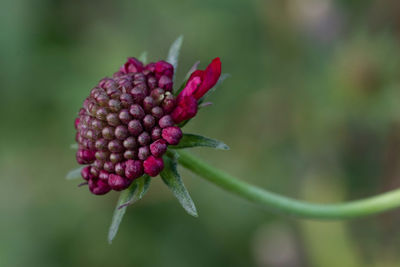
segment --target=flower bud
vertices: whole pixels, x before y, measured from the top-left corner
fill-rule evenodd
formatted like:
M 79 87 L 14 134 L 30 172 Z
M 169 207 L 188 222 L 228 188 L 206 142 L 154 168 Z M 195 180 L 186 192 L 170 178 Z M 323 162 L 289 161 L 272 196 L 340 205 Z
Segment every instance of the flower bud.
M 150 176 L 154 177 L 158 175 L 162 170 L 164 167 L 164 163 L 162 159 L 163 158 L 157 158 L 153 156 L 150 156 L 143 162 L 144 172 Z
M 169 144 L 173 145 L 177 145 L 182 137 L 183 135 L 181 129 L 178 127 L 174 126 L 172 127 L 168 127 L 163 129 L 162 131 L 162 135 L 163 139 L 167 141 Z

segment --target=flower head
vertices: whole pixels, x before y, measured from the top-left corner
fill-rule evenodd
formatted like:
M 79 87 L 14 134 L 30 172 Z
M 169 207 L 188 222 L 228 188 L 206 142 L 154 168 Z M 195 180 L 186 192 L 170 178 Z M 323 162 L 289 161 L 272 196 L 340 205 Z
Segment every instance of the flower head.
M 164 140 L 163 130 L 175 127 L 178 133 L 175 133 L 173 142 L 178 143 L 182 133 L 172 119 L 170 114 L 175 107 L 175 98 L 172 93 L 172 80 L 174 69 L 172 65 L 164 61 L 144 65 L 141 61 L 135 58 L 128 58 L 127 62 L 110 78 L 104 78 L 91 90 L 90 95 L 86 98 L 74 124 L 77 131 L 76 138 L 78 149 L 76 157 L 79 164 L 87 165 L 81 172 L 83 178 L 88 181 L 89 188 L 93 194 L 104 194 L 112 190 L 120 191 L 128 187 L 133 180 L 145 174 L 156 177 L 163 168 L 163 161 L 162 157 L 171 141 L 170 135 Z
M 197 70 L 192 73 L 185 87 L 177 98 L 172 94 L 174 67 L 166 61 L 160 61 L 145 65 L 136 58 L 130 57 L 111 78 L 104 78 L 91 90 L 90 94 L 85 100 L 74 123 L 77 132 L 76 139 L 78 146 L 76 157 L 79 164 L 86 165 L 81 172 L 82 178 L 87 181 L 91 193 L 101 195 L 111 190 L 120 191 L 129 187 L 133 180 L 138 178 L 145 174 L 155 177 L 164 169 L 163 155 L 167 152 L 168 145 L 178 145 L 183 135 L 181 129 L 177 124 L 195 116 L 197 112 L 198 100 L 210 89 L 215 85 L 219 78 L 221 71 L 221 64 L 219 58 L 214 59 L 205 70 Z

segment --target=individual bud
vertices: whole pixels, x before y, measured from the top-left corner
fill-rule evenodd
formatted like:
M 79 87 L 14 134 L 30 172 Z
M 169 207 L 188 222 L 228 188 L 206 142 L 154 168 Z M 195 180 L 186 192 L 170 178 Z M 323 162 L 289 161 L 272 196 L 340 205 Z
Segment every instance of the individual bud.
M 97 140 L 96 139 L 95 146 L 95 147 L 98 151 L 95 153 L 106 150 L 107 149 L 108 141 L 102 138 Z
M 127 183 L 124 178 L 118 175 L 114 174 L 110 174 L 108 180 L 108 184 L 113 190 L 120 191 L 126 188 L 127 188 Z
M 91 166 L 90 171 L 90 172 L 92 176 L 97 178 L 99 174 L 99 169 L 94 166 Z
M 158 82 L 158 86 L 163 89 L 167 91 L 171 91 L 172 89 L 172 87 L 173 83 L 171 78 L 165 75 L 161 76 Z
M 93 164 L 93 168 L 94 167 L 98 170 L 99 170 L 103 169 L 104 161 L 97 159 L 96 159 Z
M 165 91 L 163 89 L 159 88 L 156 88 L 152 90 L 150 95 L 154 100 L 155 105 L 159 105 L 163 100 L 164 99 L 164 95 Z
M 115 139 L 111 141 L 108 144 L 108 148 L 111 152 L 116 153 L 122 152 L 123 151 L 123 147 L 121 143 L 121 141 Z
M 120 97 L 121 102 L 122 106 L 126 108 L 127 107 L 128 107 L 133 104 L 133 99 L 131 95 L 127 93 L 123 93 Z
M 155 118 L 151 115 L 150 114 L 146 115 L 143 119 L 143 125 L 146 130 L 150 130 L 155 124 Z
M 102 133 L 103 138 L 107 140 L 112 140 L 114 137 L 114 128 L 110 126 L 106 126 L 108 127 L 103 128 Z
M 132 121 L 132 117 L 131 115 L 127 109 L 122 109 L 124 110 L 121 110 L 119 114 L 119 118 L 124 124 L 128 124 L 131 119 Z
M 154 177 L 158 175 L 162 170 L 164 167 L 164 163 L 162 158 L 157 158 L 153 156 L 150 156 L 143 162 L 144 172 L 150 176 Z
M 104 128 L 106 124 L 106 123 L 102 121 L 97 119 L 93 119 L 91 122 L 91 127 L 95 130 L 100 130 Z
M 153 141 L 155 141 L 161 138 L 162 130 L 160 127 L 157 126 L 153 128 L 151 133 L 151 137 Z
M 92 167 L 89 166 L 84 166 L 86 167 L 82 168 L 81 173 L 82 178 L 87 181 L 93 177 L 90 172 L 90 168 Z
M 139 120 L 133 120 L 128 123 L 128 131 L 134 136 L 138 136 L 142 131 L 143 133 L 143 128 Z
M 117 114 L 115 113 L 109 113 L 106 118 L 107 122 L 110 126 L 114 126 L 114 127 L 120 124 L 120 121 Z
M 113 172 L 115 168 L 115 164 L 113 162 L 109 161 L 108 161 L 106 162 L 105 162 L 103 167 L 105 171 L 109 172 L 109 173 Z
M 95 99 L 97 103 L 101 106 L 105 107 L 108 106 L 108 102 L 109 98 L 107 94 L 105 92 L 100 94 L 95 98 Z
M 121 102 L 117 99 L 110 99 L 108 102 L 108 106 L 111 111 L 114 112 L 118 112 L 120 111 L 122 107 Z
M 105 121 L 106 119 L 106 117 L 108 113 L 107 109 L 105 107 L 101 107 L 97 109 L 96 112 L 96 118 L 100 120 Z
M 158 77 L 160 77 L 163 75 L 165 75 L 169 77 L 172 77 L 174 72 L 174 67 L 169 63 L 165 61 L 159 61 L 155 63 L 155 70 L 154 70 Z
M 115 128 L 115 137 L 120 140 L 123 140 L 128 137 L 129 133 L 127 127 L 122 125 L 120 125 Z
M 104 90 L 102 88 L 96 87 L 92 89 L 90 93 L 90 96 L 94 99 L 100 95 L 100 94 L 104 93 Z
M 111 153 L 110 156 L 110 161 L 115 164 L 122 161 L 123 159 L 123 155 L 120 153 Z
M 151 154 L 156 157 L 161 157 L 167 150 L 167 144 L 165 140 L 163 139 L 159 139 L 151 144 L 150 147 Z
M 119 87 L 123 93 L 123 94 L 129 92 L 132 88 L 133 87 L 131 81 L 128 79 L 122 79 L 117 83 L 119 83 Z
M 142 73 L 135 73 L 133 77 L 135 81 L 146 81 L 146 78 L 144 74 Z
M 102 181 L 106 181 L 108 180 L 109 174 L 108 172 L 104 170 L 100 170 L 99 175 L 99 179 L 104 180 Z
M 141 88 L 140 86 L 135 86 L 130 92 L 133 98 L 134 102 L 138 104 L 142 102 L 146 96 L 146 91 Z
M 88 112 L 91 114 L 89 115 L 96 116 L 97 109 L 100 107 L 96 104 L 97 103 L 91 102 L 88 105 Z
M 95 159 L 95 151 L 82 149 L 79 149 L 77 152 L 76 157 L 79 164 L 88 164 L 92 163 Z
M 183 135 L 181 129 L 178 127 L 174 126 L 172 127 L 168 127 L 163 129 L 162 131 L 162 135 L 163 139 L 167 141 L 169 144 L 173 145 L 177 145 L 182 137 Z
M 96 151 L 95 154 L 96 159 L 104 162 L 105 161 L 108 159 L 110 153 L 107 151 Z
M 160 119 L 164 114 L 163 109 L 161 107 L 157 106 L 155 107 L 153 107 L 151 111 L 151 113 L 155 118 Z
M 161 128 L 165 128 L 170 127 L 174 125 L 174 122 L 171 116 L 170 115 L 166 115 L 164 116 L 160 119 L 158 123 Z
M 128 160 L 127 162 L 126 160 L 125 176 L 129 179 L 134 179 L 138 178 L 142 176 L 144 172 L 142 162 L 138 160 Z
M 138 153 L 138 157 L 140 160 L 144 160 L 147 159 L 147 158 L 150 154 L 150 150 L 148 146 L 143 146 L 139 148 Z
M 84 137 L 88 139 L 94 139 L 94 137 L 95 135 L 93 130 L 90 129 L 86 131 Z
M 135 159 L 136 157 L 136 151 L 132 150 L 126 150 L 123 155 L 125 159 Z
M 122 92 L 115 87 L 113 88 L 111 88 L 107 90 L 107 93 L 110 98 L 114 99 L 119 101 L 120 97 L 122 93 Z
M 153 107 L 155 106 L 155 102 L 153 98 L 151 96 L 147 96 L 143 101 L 143 107 L 146 112 L 150 112 Z
M 137 145 L 136 141 L 134 137 L 131 136 L 127 138 L 123 141 L 123 145 L 126 149 L 131 150 L 135 149 L 137 146 Z
M 155 77 L 152 76 L 148 78 L 147 83 L 150 89 L 153 89 L 157 87 L 157 81 Z
M 139 119 L 139 120 L 143 118 L 145 115 L 145 113 L 142 107 L 136 104 L 135 104 L 130 107 L 129 112 L 135 119 Z
M 125 174 L 125 164 L 124 162 L 120 162 L 115 165 L 115 170 L 116 174 L 121 175 L 119 176 L 124 176 Z
M 142 132 L 138 137 L 138 143 L 143 146 L 144 146 L 150 143 L 151 139 L 150 135 L 146 132 Z
M 88 185 L 89 185 L 89 189 L 93 194 L 98 195 L 103 195 L 107 193 L 111 190 L 110 186 L 105 182 L 102 180 L 96 180 L 90 179 Z
M 165 95 L 165 97 L 162 103 L 162 107 L 166 113 L 170 113 L 174 110 L 176 103 L 174 96 L 169 92 L 166 92 Z

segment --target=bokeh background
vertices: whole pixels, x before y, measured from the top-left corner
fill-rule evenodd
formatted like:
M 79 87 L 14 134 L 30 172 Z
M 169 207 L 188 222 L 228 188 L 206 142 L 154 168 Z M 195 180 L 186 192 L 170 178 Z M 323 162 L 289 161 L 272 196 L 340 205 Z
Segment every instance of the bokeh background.
M 107 244 L 106 237 L 117 195 L 113 193 L 100 197 L 91 195 L 86 188 L 77 188 L 78 181 L 65 181 L 65 173 L 77 166 L 71 144 L 74 140 L 73 121 L 84 98 L 100 78 L 112 74 L 128 56 L 136 56 L 148 50 L 150 60 L 165 59 L 170 43 L 182 33 L 185 38 L 176 79 L 180 81 L 195 61 L 200 60 L 202 69 L 213 57 L 221 56 L 224 71 L 232 76 L 210 97 L 214 105 L 200 111 L 197 118 L 185 127 L 186 132 L 198 133 L 225 141 L 231 148 L 229 152 L 194 148 L 193 153 L 248 182 L 288 196 L 319 202 L 335 202 L 371 196 L 400 186 L 400 6 L 397 0 L 269 0 L 136 1 L 20 0 L 1 0 L 0 16 L 0 266 L 233 266 L 400 266 L 400 214 L 398 210 L 377 216 L 344 222 L 321 222 L 288 218 L 242 200 L 183 170 L 184 180 L 197 206 L 200 216 L 197 220 L 187 215 L 160 180 L 155 178 L 146 197 L 130 208 L 112 245 Z

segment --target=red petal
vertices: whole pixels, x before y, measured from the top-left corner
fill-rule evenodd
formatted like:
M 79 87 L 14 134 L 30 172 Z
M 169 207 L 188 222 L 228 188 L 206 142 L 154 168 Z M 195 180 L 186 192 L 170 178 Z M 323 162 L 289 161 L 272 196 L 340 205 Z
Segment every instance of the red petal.
M 196 99 L 200 99 L 204 94 L 216 84 L 220 76 L 221 72 L 221 62 L 219 57 L 217 57 L 209 64 L 204 72 L 202 79 L 202 82 L 198 89 L 195 91 L 194 96 Z
M 174 110 L 171 115 L 175 123 L 179 123 L 183 121 L 191 118 L 195 116 L 197 112 L 197 99 L 190 95 L 188 96 L 182 97 L 179 99 L 177 107 Z

